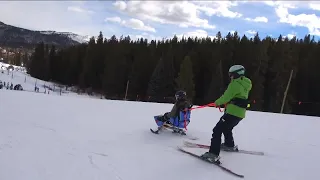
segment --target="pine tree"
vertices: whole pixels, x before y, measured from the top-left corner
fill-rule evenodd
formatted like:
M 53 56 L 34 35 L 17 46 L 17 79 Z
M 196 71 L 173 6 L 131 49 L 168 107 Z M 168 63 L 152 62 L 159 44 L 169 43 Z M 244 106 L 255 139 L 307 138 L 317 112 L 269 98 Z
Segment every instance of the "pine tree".
M 103 37 L 101 31 L 96 41 L 94 37 L 90 39 L 89 43 L 56 49 L 53 45 L 49 52 L 46 44 L 38 43 L 29 59 L 27 54 L 22 58 L 23 62 L 31 76 L 45 80 L 49 79 L 65 85 L 78 85 L 81 89 L 92 88 L 93 92 L 103 93 L 110 98 L 123 99 L 127 84 L 129 80 L 129 89 L 127 98 L 134 99 L 138 95 L 141 101 L 148 100 L 148 96 L 153 97 L 148 101 L 161 102 L 170 102 L 166 97 L 172 97 L 177 88 L 185 89 L 191 97 L 194 104 L 202 104 L 212 102 L 221 95 L 229 83 L 228 70 L 232 64 L 243 64 L 246 69 L 246 75 L 252 80 L 253 86 L 250 95 L 250 101 L 256 100 L 255 104 L 251 104 L 251 110 L 275 112 L 279 113 L 291 70 L 294 72 L 285 103 L 284 113 L 315 115 L 320 116 L 320 107 L 316 105 L 320 100 L 320 85 L 318 81 L 320 74 L 317 69 L 320 65 L 319 57 L 320 42 L 316 42 L 309 34 L 303 39 L 294 38 L 290 40 L 281 36 L 274 39 L 267 37 L 261 40 L 257 33 L 252 39 L 245 36 L 240 37 L 237 33 L 229 33 L 224 38 L 219 31 L 215 39 L 205 38 L 183 38 L 179 41 L 176 36 L 171 39 L 157 41 L 153 40 L 149 43 L 147 39 L 131 40 L 129 36 L 125 37 L 121 36 L 118 40 L 114 35 L 108 39 Z M 17 56 L 11 57 L 7 54 L 3 55 L 4 59 L 16 64 L 20 64 Z M 307 103 L 298 104 L 299 100 Z M 192 79 L 192 83 L 186 79 Z
M 21 52 L 17 52 L 16 54 L 15 52 L 14 59 L 14 63 L 13 64 L 17 66 L 21 66 L 22 61 L 22 57 Z
M 147 95 L 151 97 L 153 99 L 161 102 L 165 97 L 172 97 L 172 94 L 174 94 L 174 90 L 173 67 L 172 61 L 171 59 L 167 59 L 161 58 L 158 63 L 150 79 L 148 86 Z
M 93 62 L 92 61 L 95 54 L 94 53 L 94 48 L 96 43 L 94 37 L 91 37 L 89 41 L 88 46 L 86 50 L 86 55 L 84 59 L 83 58 L 83 63 L 82 70 L 83 70 L 80 76 L 79 77 L 79 83 L 78 83 L 82 89 L 83 88 L 92 87 L 92 81 L 94 77 L 94 72 L 92 72 L 92 67 Z
M 209 83 L 209 85 L 206 97 L 204 103 L 209 103 L 214 101 L 219 97 L 220 97 L 223 92 L 225 88 L 224 87 L 225 83 L 224 82 L 224 74 L 222 58 L 223 60 L 223 54 L 221 53 L 222 49 L 222 44 L 223 40 L 219 31 L 216 36 L 217 36 L 217 39 L 213 42 L 212 43 L 210 47 L 211 56 L 210 63 L 209 67 L 211 71 L 211 79 Z
M 25 52 L 23 53 L 22 62 L 22 66 L 27 67 L 29 62 L 29 56 L 27 52 Z
M 189 56 L 186 56 L 180 67 L 180 70 L 179 75 L 176 79 L 177 86 L 177 90 L 182 90 L 186 91 L 188 98 L 192 101 L 195 95 L 195 87 L 193 77 L 192 63 Z
M 57 71 L 55 71 L 54 67 L 55 63 L 56 53 L 56 49 L 54 45 L 52 45 L 49 53 L 48 62 L 48 70 L 50 75 L 50 79 L 54 79 L 56 76 Z
M 36 46 L 35 51 L 31 59 L 30 65 L 28 69 L 31 76 L 41 79 L 44 79 L 45 77 L 46 70 L 45 67 L 46 62 L 45 59 L 45 46 L 43 42 L 41 42 Z

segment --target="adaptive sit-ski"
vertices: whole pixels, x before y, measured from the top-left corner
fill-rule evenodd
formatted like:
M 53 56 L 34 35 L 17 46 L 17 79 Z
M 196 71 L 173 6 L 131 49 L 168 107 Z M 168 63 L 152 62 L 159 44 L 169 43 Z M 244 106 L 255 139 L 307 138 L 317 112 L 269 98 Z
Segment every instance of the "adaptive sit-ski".
M 165 128 L 167 129 L 171 129 L 173 133 L 178 133 L 182 135 L 186 135 L 187 127 L 189 125 L 190 121 L 191 111 L 188 109 L 179 112 L 179 116 L 172 118 L 166 121 L 164 121 L 164 119 L 162 115 L 154 116 L 154 119 L 158 127 L 158 129 L 156 130 L 150 129 L 151 131 L 152 132 L 157 134 L 162 130 Z

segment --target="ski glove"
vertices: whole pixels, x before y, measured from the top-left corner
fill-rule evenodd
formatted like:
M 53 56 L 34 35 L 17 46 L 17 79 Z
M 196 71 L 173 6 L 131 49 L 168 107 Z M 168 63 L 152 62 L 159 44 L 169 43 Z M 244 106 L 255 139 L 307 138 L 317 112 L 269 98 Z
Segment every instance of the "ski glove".
M 163 117 L 165 121 L 169 120 L 170 119 L 169 114 L 169 112 L 166 112 Z

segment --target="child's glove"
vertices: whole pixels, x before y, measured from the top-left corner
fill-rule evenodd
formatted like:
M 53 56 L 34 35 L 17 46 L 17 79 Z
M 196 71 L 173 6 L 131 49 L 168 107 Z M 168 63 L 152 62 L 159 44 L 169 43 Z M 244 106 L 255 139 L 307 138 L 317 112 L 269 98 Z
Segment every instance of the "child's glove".
M 169 112 L 166 112 L 163 117 L 165 121 L 169 120 L 170 119 L 169 114 Z

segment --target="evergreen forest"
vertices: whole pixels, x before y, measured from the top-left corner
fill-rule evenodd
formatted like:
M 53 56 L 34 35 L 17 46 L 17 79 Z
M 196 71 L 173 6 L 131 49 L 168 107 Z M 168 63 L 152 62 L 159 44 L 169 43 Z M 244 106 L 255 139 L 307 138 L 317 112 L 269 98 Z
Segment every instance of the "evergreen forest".
M 213 102 L 222 95 L 229 82 L 228 69 L 235 64 L 242 64 L 246 69 L 246 76 L 251 79 L 253 86 L 250 96 L 250 110 L 280 113 L 284 96 L 291 73 L 292 76 L 284 105 L 283 113 L 316 116 L 320 116 L 320 86 L 319 82 L 320 76 L 319 68 L 320 64 L 320 42 L 315 41 L 313 37 L 307 34 L 302 40 L 295 37 L 291 39 L 285 38 L 281 35 L 277 38 L 266 37 L 262 40 L 257 33 L 252 39 L 244 35 L 240 37 L 237 32 L 227 34 L 224 38 L 219 31 L 214 39 L 209 38 L 183 38 L 179 40 L 176 36 L 170 39 L 156 41 L 144 39 L 131 40 L 129 36 L 125 37 L 112 36 L 110 39 L 104 38 L 101 32 L 97 38 L 92 37 L 88 43 L 59 49 L 54 46 L 42 43 L 38 44 L 27 65 L 27 69 L 31 76 L 47 81 L 51 81 L 70 86 L 76 86 L 82 92 L 88 91 L 101 94 L 108 99 L 120 99 L 156 102 L 173 102 L 175 92 L 182 89 L 187 91 L 188 96 L 194 104 L 201 105 Z

